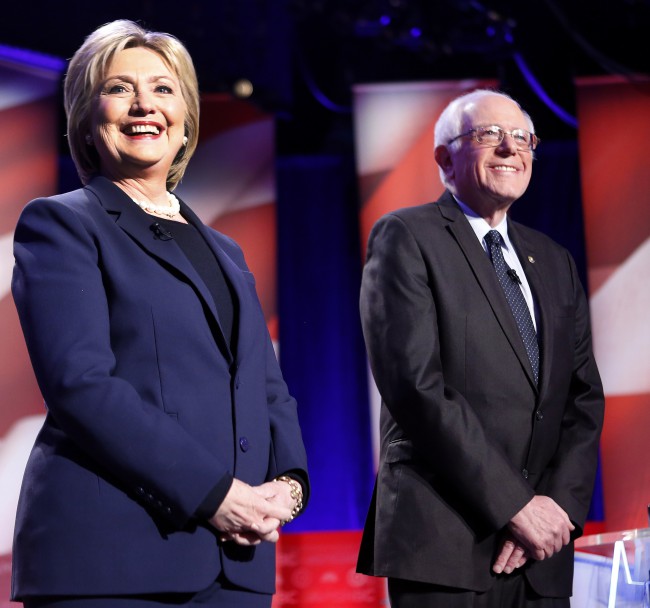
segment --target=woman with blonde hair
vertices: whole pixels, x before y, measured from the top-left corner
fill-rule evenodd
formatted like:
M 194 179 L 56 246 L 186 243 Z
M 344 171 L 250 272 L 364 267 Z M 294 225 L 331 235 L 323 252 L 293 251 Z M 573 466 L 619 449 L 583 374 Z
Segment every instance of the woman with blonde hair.
M 34 370 L 48 411 L 26 468 L 17 515 L 13 556 L 12 598 L 32 607 L 78 608 L 167 606 L 270 607 L 275 579 L 275 544 L 280 526 L 294 518 L 306 504 L 309 490 L 306 460 L 294 401 L 287 391 L 267 331 L 253 279 L 239 247 L 230 239 L 204 225 L 185 203 L 173 194 L 197 145 L 199 118 L 199 90 L 192 61 L 185 47 L 173 36 L 146 30 L 134 23 L 120 19 L 92 32 L 70 62 L 64 89 L 69 145 L 84 188 L 27 204 L 15 232 L 13 293 Z

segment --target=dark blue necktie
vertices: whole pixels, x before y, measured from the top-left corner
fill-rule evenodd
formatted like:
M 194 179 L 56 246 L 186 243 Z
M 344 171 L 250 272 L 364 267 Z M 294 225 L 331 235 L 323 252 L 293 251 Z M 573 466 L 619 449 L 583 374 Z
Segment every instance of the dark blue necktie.
M 521 282 L 515 271 L 507 266 L 502 251 L 502 236 L 497 230 L 491 230 L 486 234 L 485 238 L 489 248 L 491 259 L 497 275 L 513 314 L 531 364 L 534 378 L 537 384 L 539 377 L 539 348 L 535 329 L 530 312 L 520 287 Z

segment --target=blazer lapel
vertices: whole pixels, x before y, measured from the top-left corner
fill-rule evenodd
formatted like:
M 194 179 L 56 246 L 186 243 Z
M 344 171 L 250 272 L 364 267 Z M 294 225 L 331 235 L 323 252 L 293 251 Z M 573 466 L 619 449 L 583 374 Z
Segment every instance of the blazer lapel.
M 462 250 L 464 255 L 474 274 L 509 342 L 525 371 L 532 386 L 537 390 L 529 360 L 511 309 L 491 263 L 465 216 L 449 192 L 444 193 L 437 205 L 441 213 L 448 221 L 447 228 Z
M 109 215 L 113 216 L 116 224 L 146 251 L 159 260 L 162 265 L 175 272 L 182 274 L 196 290 L 208 311 L 212 315 L 218 334 L 215 338 L 229 361 L 234 360 L 221 326 L 214 301 L 207 287 L 194 268 L 173 238 L 165 239 L 156 228 L 156 218 L 147 214 L 137 207 L 123 191 L 105 178 L 96 177 L 85 187 L 94 192 Z M 190 212 L 194 220 L 192 223 L 198 228 L 202 225 L 196 216 Z M 181 201 L 184 217 L 189 208 Z M 207 241 L 213 247 L 211 241 Z

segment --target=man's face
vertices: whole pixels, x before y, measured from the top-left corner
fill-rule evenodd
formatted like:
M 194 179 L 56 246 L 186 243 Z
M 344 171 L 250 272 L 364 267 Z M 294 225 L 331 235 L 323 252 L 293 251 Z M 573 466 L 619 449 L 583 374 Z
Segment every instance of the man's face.
M 526 191 L 532 174 L 532 152 L 528 150 L 518 150 L 511 136 L 505 135 L 503 141 L 496 147 L 478 143 L 472 134 L 460 139 L 460 146 L 457 150 L 447 146 L 448 165 L 445 169 L 454 194 L 461 200 L 475 209 L 482 209 L 487 205 L 493 208 L 501 208 L 508 207 Z M 497 96 L 487 96 L 466 107 L 465 121 L 462 126 L 461 134 L 475 127 L 496 125 L 509 132 L 515 129 L 529 129 L 528 123 L 518 106 L 510 100 Z

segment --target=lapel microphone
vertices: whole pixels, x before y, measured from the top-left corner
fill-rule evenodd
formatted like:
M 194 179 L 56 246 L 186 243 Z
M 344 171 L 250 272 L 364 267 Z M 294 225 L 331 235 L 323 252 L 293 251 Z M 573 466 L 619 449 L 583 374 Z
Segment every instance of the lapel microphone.
M 506 272 L 512 281 L 517 284 L 521 285 L 521 280 L 518 275 L 515 269 L 511 268 L 509 268 Z
M 154 222 L 150 227 L 150 229 L 154 234 L 155 238 L 164 241 L 172 240 L 173 236 L 171 232 L 165 227 L 158 222 Z

